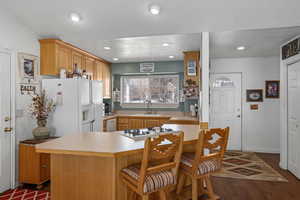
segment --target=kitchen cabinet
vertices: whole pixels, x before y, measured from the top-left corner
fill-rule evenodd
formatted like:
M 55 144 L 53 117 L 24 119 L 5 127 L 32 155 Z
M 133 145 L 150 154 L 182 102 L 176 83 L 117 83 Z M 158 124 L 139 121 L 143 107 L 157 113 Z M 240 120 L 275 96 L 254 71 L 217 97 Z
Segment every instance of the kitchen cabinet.
M 95 75 L 95 68 L 94 70 L 95 66 L 95 60 L 92 58 L 86 56 L 85 59 L 85 68 L 84 68 L 89 75 L 91 75 L 92 80 L 98 80 L 94 78 L 97 77 L 93 75 Z
M 77 66 L 77 68 L 82 70 L 85 69 L 84 64 L 84 56 L 78 52 L 74 51 L 72 51 L 72 65 L 74 70 Z
M 57 70 L 56 68 L 55 73 L 59 73 L 59 70 L 64 68 L 65 69 L 69 72 L 71 72 L 73 71 L 72 62 L 72 53 L 71 49 L 64 47 L 66 46 L 60 45 L 58 43 L 57 48 L 57 53 L 56 51 L 57 59 Z
M 160 121 L 159 119 L 147 119 L 143 122 L 145 123 L 144 126 L 147 127 L 157 127 L 161 126 Z
M 104 87 L 103 91 L 104 93 L 103 97 L 106 98 L 111 98 L 111 73 L 110 66 L 108 64 L 104 63 L 102 63 L 102 78 Z
M 40 153 L 36 153 L 36 145 L 39 144 L 43 143 L 56 138 L 49 138 L 51 139 L 39 140 L 29 140 L 21 141 L 19 145 L 19 183 L 33 184 L 37 185 L 38 188 L 41 188 L 43 183 L 44 183 L 49 180 L 50 180 L 50 154 Z
M 195 82 L 196 86 L 199 86 L 201 70 L 200 63 L 200 52 L 198 51 L 191 51 L 187 52 L 184 52 L 184 84 L 187 85 L 186 81 L 188 80 L 193 81 Z M 194 73 L 194 74 L 192 73 L 193 71 Z
M 95 63 L 95 67 L 94 72 L 95 70 L 95 77 L 94 75 L 95 80 L 103 80 L 103 68 L 102 64 L 103 66 L 102 62 L 100 62 L 96 60 Z
M 144 124 L 144 120 L 142 119 L 129 119 L 128 123 L 129 125 L 129 129 L 140 129 L 145 127 Z
M 132 116 L 128 115 L 130 116 L 118 116 L 117 119 L 117 125 L 119 132 L 120 130 L 131 129 L 140 129 L 144 128 L 157 127 L 161 126 L 168 121 L 169 121 L 170 117 L 161 116 L 157 117 L 139 116 Z
M 72 45 L 61 40 L 55 39 L 43 39 L 38 42 L 40 42 L 40 75 L 47 75 L 58 76 L 61 69 L 65 69 L 71 73 L 74 69 L 76 65 L 81 70 L 85 69 L 88 73 L 98 74 L 93 78 L 96 80 L 104 80 L 106 89 L 104 95 L 109 98 L 111 97 L 110 75 L 110 63 L 105 60 Z

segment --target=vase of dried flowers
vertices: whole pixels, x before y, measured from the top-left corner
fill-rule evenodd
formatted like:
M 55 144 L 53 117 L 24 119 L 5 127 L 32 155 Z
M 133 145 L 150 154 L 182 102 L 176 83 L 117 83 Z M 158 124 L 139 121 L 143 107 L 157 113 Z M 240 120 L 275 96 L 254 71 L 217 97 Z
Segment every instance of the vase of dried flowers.
M 42 139 L 49 138 L 50 134 L 50 130 L 46 127 L 48 118 L 50 113 L 54 112 L 55 108 L 55 105 L 52 99 L 47 98 L 45 91 L 44 90 L 40 93 L 42 94 L 37 94 L 32 97 L 32 102 L 29 107 L 29 109 L 31 116 L 37 120 L 37 123 L 38 127 L 34 129 L 33 130 L 32 132 L 35 139 Z

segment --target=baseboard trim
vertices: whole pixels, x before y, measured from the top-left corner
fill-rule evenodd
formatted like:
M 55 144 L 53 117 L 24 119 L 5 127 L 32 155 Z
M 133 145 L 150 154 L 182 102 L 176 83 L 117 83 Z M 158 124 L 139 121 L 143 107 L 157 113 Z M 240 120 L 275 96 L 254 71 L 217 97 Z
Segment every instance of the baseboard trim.
M 275 149 L 261 148 L 248 148 L 243 151 L 246 151 L 252 152 L 263 153 L 269 153 L 278 154 L 280 153 L 280 149 Z

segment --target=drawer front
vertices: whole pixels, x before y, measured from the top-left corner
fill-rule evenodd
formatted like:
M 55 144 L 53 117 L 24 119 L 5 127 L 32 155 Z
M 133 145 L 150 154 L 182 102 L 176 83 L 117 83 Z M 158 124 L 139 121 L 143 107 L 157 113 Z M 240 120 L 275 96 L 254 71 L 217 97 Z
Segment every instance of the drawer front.
M 128 118 L 120 118 L 119 116 L 118 121 L 118 123 L 122 123 L 127 124 L 128 122 Z
M 145 120 L 145 128 L 159 127 L 160 125 L 160 120 L 148 119 L 149 120 Z
M 50 179 L 50 154 L 46 154 L 42 153 L 40 155 L 40 181 L 42 182 L 46 181 Z
M 119 124 L 118 127 L 118 131 L 120 131 L 124 130 L 129 129 L 129 128 L 128 124 Z

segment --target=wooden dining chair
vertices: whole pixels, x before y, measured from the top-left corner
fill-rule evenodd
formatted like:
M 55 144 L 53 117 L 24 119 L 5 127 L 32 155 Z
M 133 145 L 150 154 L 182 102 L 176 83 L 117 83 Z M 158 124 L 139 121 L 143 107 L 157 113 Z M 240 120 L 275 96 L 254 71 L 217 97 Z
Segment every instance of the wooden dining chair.
M 195 148 L 195 152 L 191 152 L 183 153 L 181 159 L 179 180 L 177 190 L 176 192 L 179 196 L 185 184 L 186 177 L 190 177 L 192 184 L 192 200 L 198 200 L 198 194 L 207 194 L 210 200 L 215 200 L 220 198 L 214 193 L 210 177 L 211 174 L 221 171 L 222 162 L 227 146 L 229 133 L 229 129 L 228 127 L 224 129 L 217 129 L 203 130 L 199 133 L 199 137 Z
M 183 146 L 183 140 L 184 132 L 177 133 L 160 135 L 158 138 L 150 138 L 146 139 L 144 149 L 142 162 L 139 164 L 132 165 L 125 168 L 121 170 L 121 175 L 123 182 L 127 185 L 128 189 L 128 200 L 137 199 L 137 195 L 141 196 L 143 200 L 148 200 L 150 194 L 155 192 L 159 192 L 160 199 L 166 200 L 169 192 L 176 189 L 177 183 L 177 176 L 179 168 L 181 155 Z

